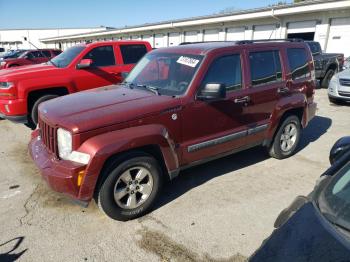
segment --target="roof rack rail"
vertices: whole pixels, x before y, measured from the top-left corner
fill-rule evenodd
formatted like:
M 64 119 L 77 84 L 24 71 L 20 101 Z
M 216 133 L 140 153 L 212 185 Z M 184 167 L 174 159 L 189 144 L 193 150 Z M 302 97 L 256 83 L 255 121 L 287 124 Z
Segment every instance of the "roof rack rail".
M 299 38 L 291 38 L 289 39 L 267 39 L 251 40 L 244 40 L 236 41 L 237 44 L 247 44 L 263 42 L 304 42 L 304 40 Z
M 183 42 L 178 45 L 182 45 L 197 44 L 206 43 L 214 43 L 227 42 L 231 42 L 235 44 L 249 44 L 263 42 L 304 42 L 304 40 L 300 38 L 291 38 L 289 39 L 267 39 L 251 40 L 247 40 L 229 41 L 207 41 L 189 42 Z

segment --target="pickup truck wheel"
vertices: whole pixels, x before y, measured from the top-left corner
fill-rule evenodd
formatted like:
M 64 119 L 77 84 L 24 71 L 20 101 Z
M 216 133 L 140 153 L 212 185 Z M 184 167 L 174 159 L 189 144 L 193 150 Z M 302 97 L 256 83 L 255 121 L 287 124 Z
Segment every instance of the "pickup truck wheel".
M 31 113 L 29 122 L 31 122 L 28 124 L 34 128 L 35 128 L 38 122 L 38 108 L 40 104 L 41 103 L 58 97 L 58 95 L 45 95 L 36 100 L 36 101 L 33 106 L 31 110 Z
M 117 164 L 112 165 L 105 174 L 102 174 L 105 179 L 101 184 L 97 192 L 97 203 L 100 209 L 109 217 L 116 220 L 125 221 L 139 217 L 143 215 L 149 211 L 154 203 L 160 191 L 162 183 L 161 169 L 156 159 L 148 155 L 143 155 L 137 154 L 133 156 L 128 156 L 127 160 Z
M 301 126 L 300 121 L 298 117 L 293 115 L 286 118 L 283 122 L 276 134 L 273 143 L 270 148 L 269 152 L 270 156 L 279 159 L 283 159 L 289 157 L 294 154 L 298 145 L 300 139 L 301 133 Z
M 321 87 L 324 88 L 328 88 L 330 81 L 336 72 L 335 70 L 331 69 L 329 69 L 326 73 L 324 78 L 322 79 L 321 83 Z

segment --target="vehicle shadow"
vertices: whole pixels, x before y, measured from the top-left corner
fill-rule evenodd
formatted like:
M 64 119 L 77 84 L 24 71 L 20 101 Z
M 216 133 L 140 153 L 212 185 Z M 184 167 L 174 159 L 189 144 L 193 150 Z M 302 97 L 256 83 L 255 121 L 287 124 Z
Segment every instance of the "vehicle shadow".
M 21 257 L 28 249 L 25 249 L 20 252 L 16 253 L 13 253 L 15 250 L 19 248 L 24 239 L 24 237 L 18 237 L 10 240 L 1 244 L 0 243 L 0 247 L 9 245 L 11 242 L 15 242 L 13 247 L 8 251 L 5 253 L 0 253 L 0 261 L 3 262 L 11 262 L 15 261 Z
M 228 172 L 233 172 L 266 160 L 270 158 L 265 148 L 261 147 L 256 147 L 213 161 L 209 162 L 205 164 L 182 171 L 178 177 L 170 182 L 165 184 L 161 196 L 155 205 L 154 210 L 159 208 L 176 199 L 190 190 L 203 184 L 204 184 L 214 178 L 224 175 L 229 175 Z M 303 133 L 299 146 L 298 152 L 302 150 L 311 143 L 319 139 L 324 134 L 327 132 L 332 123 L 332 120 L 328 118 L 319 116 L 315 116 Z
M 332 120 L 330 118 L 319 116 L 315 116 L 309 123 L 306 129 L 304 129 L 300 140 L 298 150 L 297 148 L 297 153 L 301 151 L 307 146 L 311 143 L 316 141 L 317 140 L 328 131 L 332 124 Z
M 220 159 L 216 160 L 182 171 L 179 176 L 170 182 L 166 183 L 163 189 L 161 196 L 153 209 L 157 209 L 176 199 L 188 191 L 205 183 L 212 179 L 223 175 L 227 175 L 227 173 L 236 171 L 263 161 L 269 158 L 268 154 L 266 152 L 265 148 L 261 147 L 258 147 L 246 150 L 239 153 L 233 154 Z

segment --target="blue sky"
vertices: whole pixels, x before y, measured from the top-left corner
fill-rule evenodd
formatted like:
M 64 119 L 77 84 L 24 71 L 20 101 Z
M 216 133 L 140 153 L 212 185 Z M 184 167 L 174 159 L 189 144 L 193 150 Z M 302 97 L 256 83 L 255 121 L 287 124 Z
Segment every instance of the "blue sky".
M 147 23 L 198 16 L 207 15 L 217 13 L 227 8 L 243 9 L 247 9 L 266 6 L 278 2 L 278 0 L 246 0 L 242 1 L 226 0 L 175 0 L 171 1 L 163 0 L 152 0 L 148 1 L 142 0 L 130 0 L 126 1 L 110 0 L 9 0 L 0 0 L 0 28 L 36 28 L 59 27 L 93 27 L 102 25 L 107 26 L 119 27 L 137 25 Z

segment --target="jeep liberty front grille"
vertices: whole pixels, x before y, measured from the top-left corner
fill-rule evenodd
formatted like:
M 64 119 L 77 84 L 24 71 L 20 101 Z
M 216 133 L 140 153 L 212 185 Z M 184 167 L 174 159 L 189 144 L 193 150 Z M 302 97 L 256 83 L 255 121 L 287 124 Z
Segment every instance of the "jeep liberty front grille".
M 41 138 L 44 144 L 47 148 L 49 152 L 54 153 L 57 157 L 57 129 L 44 122 L 43 120 L 39 119 L 39 125 Z

